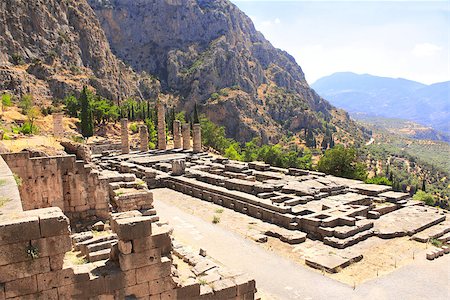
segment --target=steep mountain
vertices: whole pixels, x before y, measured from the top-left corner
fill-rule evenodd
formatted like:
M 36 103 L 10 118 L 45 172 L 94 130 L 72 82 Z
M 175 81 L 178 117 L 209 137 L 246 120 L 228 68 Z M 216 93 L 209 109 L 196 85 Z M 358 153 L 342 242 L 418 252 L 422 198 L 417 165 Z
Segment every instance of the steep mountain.
M 288 132 L 298 132 L 305 128 L 311 129 L 318 135 L 324 132 L 328 122 L 339 132 L 344 142 L 362 141 L 367 135 L 362 128 L 358 127 L 344 111 L 335 108 L 317 94 L 308 86 L 301 68 L 289 54 L 272 46 L 255 28 L 251 20 L 233 4 L 227 0 L 88 0 L 97 15 L 109 41 L 113 52 L 136 71 L 142 71 L 156 75 L 161 82 L 163 90 L 178 95 L 173 104 L 182 109 L 191 112 L 196 102 L 202 112 L 215 122 L 225 126 L 228 134 L 242 141 L 260 135 L 264 141 L 277 142 L 282 135 Z
M 398 79 L 374 76 L 366 74 L 362 75 L 346 72 L 341 73 L 336 73 L 318 80 L 312 86 L 320 95 L 328 99 L 331 103 L 352 113 L 364 113 L 373 116 L 379 116 L 391 118 L 399 118 L 411 120 L 434 128 L 448 134 L 450 133 L 450 81 L 428 85 L 404 79 Z
M 66 95 L 80 90 L 83 85 L 89 85 L 96 89 L 98 93 L 110 99 L 119 99 L 130 96 L 138 97 L 155 96 L 159 89 L 159 83 L 148 76 L 137 74 L 122 62 L 111 52 L 108 41 L 93 11 L 86 1 L 70 0 L 39 0 L 35 1 L 19 0 L 2 0 L 0 4 L 0 90 L 7 90 L 19 96 L 29 92 L 38 100 L 57 98 L 62 98 Z

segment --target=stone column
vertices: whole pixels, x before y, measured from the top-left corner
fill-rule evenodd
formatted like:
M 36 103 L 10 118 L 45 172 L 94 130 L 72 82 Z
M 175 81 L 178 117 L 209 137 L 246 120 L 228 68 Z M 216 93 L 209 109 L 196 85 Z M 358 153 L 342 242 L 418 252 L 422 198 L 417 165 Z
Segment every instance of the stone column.
M 186 123 L 182 125 L 182 130 L 183 146 L 183 150 L 188 150 L 191 148 L 190 143 L 190 124 L 188 123 Z
M 176 160 L 172 160 L 172 175 L 177 176 L 179 176 L 185 174 L 185 160 L 183 159 L 180 159 Z
M 174 148 L 175 149 L 177 149 L 182 148 L 181 137 L 181 122 L 177 120 L 174 120 L 173 127 Z
M 140 151 L 145 152 L 147 152 L 149 149 L 148 143 L 149 145 L 148 136 L 148 130 L 146 125 L 142 125 L 139 127 L 140 141 Z
M 63 120 L 63 113 L 54 113 L 53 115 L 52 113 L 53 121 L 53 133 L 55 137 L 60 137 L 64 135 Z
M 121 118 L 121 146 L 122 154 L 128 154 L 130 151 L 129 141 L 128 132 L 128 120 L 127 118 L 123 118 L 122 120 Z
M 165 110 L 162 102 L 158 100 L 157 105 L 157 110 L 158 122 L 157 126 L 158 136 L 158 149 L 161 150 L 166 150 L 166 133 L 165 114 Z
M 194 124 L 193 127 L 193 151 L 194 153 L 198 153 L 202 152 L 201 135 L 201 125 L 199 124 Z

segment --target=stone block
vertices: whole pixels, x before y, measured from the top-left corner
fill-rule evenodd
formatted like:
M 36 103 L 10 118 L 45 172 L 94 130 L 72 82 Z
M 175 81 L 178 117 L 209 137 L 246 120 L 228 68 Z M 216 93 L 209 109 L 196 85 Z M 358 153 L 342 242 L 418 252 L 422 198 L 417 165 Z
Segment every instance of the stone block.
M 199 297 L 200 295 L 200 284 L 197 282 L 190 282 L 190 283 L 182 287 L 177 289 L 177 295 L 179 298 L 180 299 L 195 299 Z
M 148 282 L 144 282 L 136 285 L 125 288 L 125 293 L 126 297 L 133 297 L 138 298 L 138 299 L 149 295 L 150 294 Z
M 140 216 L 138 217 L 133 217 L 113 220 L 114 226 L 119 239 L 127 241 L 135 239 L 144 238 L 142 237 L 150 236 L 152 232 L 152 217 L 148 216 Z
M 50 261 L 50 269 L 53 271 L 60 270 L 63 268 L 64 262 L 65 253 L 61 253 L 63 254 L 60 254 L 49 257 Z
M 173 289 L 172 290 L 166 291 L 160 294 L 160 299 L 163 300 L 181 299 L 183 299 L 182 297 L 178 298 L 177 294 L 177 290 Z
M 156 280 L 156 279 L 165 277 L 170 276 L 171 272 L 172 263 L 170 260 L 163 263 L 155 264 L 136 269 L 136 277 L 137 283 L 141 283 L 143 282 Z
M 58 296 L 58 292 L 56 288 L 53 289 L 39 292 L 33 294 L 23 295 L 19 297 L 11 298 L 8 299 L 10 300 L 54 300 L 65 299 L 63 298 L 59 298 Z
M 184 159 L 179 159 L 177 160 L 173 160 L 172 163 L 172 175 L 177 176 L 183 175 L 185 173 L 186 163 Z
M 233 282 L 236 284 L 237 290 L 237 294 L 238 296 L 243 295 L 249 293 L 254 293 L 256 290 L 256 284 L 254 279 L 252 279 L 246 275 L 239 275 L 239 276 L 232 278 Z
M 42 291 L 47 290 L 61 286 L 72 284 L 75 280 L 75 276 L 72 268 L 69 268 L 61 270 L 39 274 L 37 274 L 37 290 Z M 90 278 L 88 276 L 84 278 L 87 280 Z
M 5 219 L 0 221 L 0 245 L 15 243 L 23 241 L 27 241 L 40 238 L 39 218 L 36 216 L 26 216 L 24 215 L 18 218 L 11 218 Z
M 61 209 L 57 208 L 51 208 L 44 212 L 46 213 L 39 214 L 39 221 L 40 225 L 41 237 L 49 237 L 63 235 L 70 235 L 70 223 L 68 218 L 62 213 Z
M 127 242 L 120 240 L 118 243 L 119 251 L 124 254 L 130 254 L 132 251 L 132 245 L 131 241 L 127 241 Z
M 151 236 L 139 239 L 132 240 L 133 248 L 133 252 L 141 252 L 158 247 L 161 251 L 162 255 L 166 255 L 171 251 L 172 247 L 171 243 L 171 239 L 169 235 L 172 229 L 170 226 L 164 226 L 162 227 L 158 227 L 154 228 L 154 232 Z
M 429 260 L 433 260 L 434 259 L 436 255 L 434 251 L 433 250 L 429 250 L 426 254 L 426 258 Z
M 71 241 L 68 235 L 63 235 L 61 236 L 54 236 L 46 238 L 43 238 L 31 241 L 31 244 L 38 249 L 39 253 L 39 257 L 53 256 L 67 252 L 71 250 L 72 246 Z
M 30 276 L 32 277 L 27 277 L 11 281 L 6 283 L 5 286 L 5 294 L 6 298 L 18 297 L 23 295 L 32 294 L 37 292 L 37 285 L 36 276 Z
M 31 260 L 31 257 L 27 255 L 27 254 L 26 250 L 29 245 L 29 242 L 20 242 L 18 243 L 2 245 L 0 247 L 0 266 L 23 261 Z
M 217 298 L 218 299 L 228 299 L 233 298 L 237 296 L 237 287 L 235 283 L 232 280 L 227 278 L 228 279 L 222 279 L 213 283 L 213 288 L 214 294 Z
M 170 291 L 177 287 L 171 276 L 167 276 L 167 277 L 160 278 L 149 282 L 150 295 L 154 295 L 163 293 L 169 291 Z
M 17 279 L 28 277 L 41 273 L 49 272 L 50 268 L 49 257 L 44 257 L 42 258 L 38 258 L 33 260 L 16 263 L 3 266 L 0 266 L 0 282 L 6 282 L 11 281 Z
M 125 254 L 119 253 L 119 261 L 121 270 L 125 271 L 142 267 L 154 264 L 160 263 L 161 259 L 160 249 L 152 249 L 144 252 L 138 253 Z

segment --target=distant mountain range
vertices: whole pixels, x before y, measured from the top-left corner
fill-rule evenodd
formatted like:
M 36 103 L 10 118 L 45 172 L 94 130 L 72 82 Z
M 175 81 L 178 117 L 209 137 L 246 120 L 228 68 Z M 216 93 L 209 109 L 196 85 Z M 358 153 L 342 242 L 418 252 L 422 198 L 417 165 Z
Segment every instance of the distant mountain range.
M 407 119 L 433 128 L 446 134 L 450 134 L 450 81 L 428 85 L 406 79 L 398 78 L 379 77 L 367 74 L 357 74 L 349 72 L 341 72 L 319 79 L 311 86 L 316 92 L 336 106 L 344 109 L 354 114 L 363 113 L 370 116 Z

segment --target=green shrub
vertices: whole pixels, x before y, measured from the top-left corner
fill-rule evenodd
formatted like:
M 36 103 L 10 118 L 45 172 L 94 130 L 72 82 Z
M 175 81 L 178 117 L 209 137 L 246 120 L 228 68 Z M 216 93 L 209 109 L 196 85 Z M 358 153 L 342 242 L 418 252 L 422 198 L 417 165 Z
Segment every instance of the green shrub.
M 132 133 L 138 133 L 138 127 L 137 123 L 131 123 L 129 127 Z
M 219 99 L 220 95 L 217 93 L 212 93 L 211 95 L 211 99 L 215 100 Z
M 433 239 L 430 239 L 430 243 L 434 246 L 437 247 L 441 247 L 443 244 L 444 243 L 435 238 L 431 238 Z
M 6 107 L 8 107 L 12 106 L 12 96 L 9 94 L 3 94 L 1 98 L 2 102 L 2 105 Z
M 13 176 L 16 183 L 19 188 L 22 184 L 22 178 L 18 175 L 14 173 Z
M 421 201 L 423 202 L 427 205 L 432 206 L 436 203 L 435 202 L 433 195 L 420 190 L 413 196 L 414 201 L 415 200 Z
M 29 122 L 25 122 L 22 127 L 21 126 L 19 132 L 23 134 L 37 134 L 39 131 L 38 127 Z
M 392 186 L 392 183 L 388 178 L 384 177 L 377 177 L 370 178 L 366 180 L 365 179 L 365 183 L 373 184 L 384 185 Z
M 25 63 L 23 58 L 22 55 L 18 54 L 19 53 L 16 53 L 12 54 L 12 60 L 15 65 L 23 65 Z
M 23 114 L 27 114 L 29 110 L 33 105 L 33 96 L 30 94 L 24 94 L 20 100 L 19 104 L 19 108 L 21 109 Z

